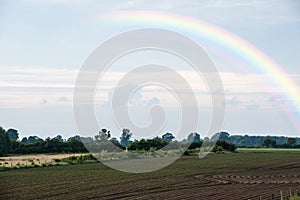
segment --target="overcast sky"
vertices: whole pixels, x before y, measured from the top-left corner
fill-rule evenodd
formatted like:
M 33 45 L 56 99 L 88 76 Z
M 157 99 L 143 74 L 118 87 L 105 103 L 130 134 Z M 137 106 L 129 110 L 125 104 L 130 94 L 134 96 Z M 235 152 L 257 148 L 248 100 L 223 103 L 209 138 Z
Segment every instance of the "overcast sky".
M 214 25 L 233 33 L 252 44 L 280 65 L 286 72 L 286 76 L 291 79 L 300 87 L 300 2 L 285 0 L 280 1 L 240 0 L 225 1 L 221 0 L 187 0 L 183 1 L 165 0 L 96 1 L 88 0 L 84 1 L 74 0 L 0 0 L 0 127 L 18 129 L 21 136 L 36 135 L 43 138 L 60 134 L 65 138 L 78 134 L 74 122 L 72 102 L 75 80 L 82 65 L 92 51 L 108 38 L 131 28 L 141 28 L 141 23 L 137 26 L 111 22 L 103 24 L 103 19 L 98 21 L 99 17 L 106 13 L 123 10 L 131 11 L 136 10 L 142 10 L 166 12 L 192 17 Z M 207 48 L 208 54 L 213 58 L 224 84 L 226 109 L 224 125 L 221 129 L 233 134 L 266 135 L 279 135 L 300 136 L 300 131 L 294 123 L 299 123 L 300 115 L 294 108 L 300 105 L 295 105 L 295 101 L 280 91 L 271 81 L 272 74 L 262 73 L 253 69 L 249 66 L 249 70 L 241 70 L 238 63 L 228 60 L 217 54 L 225 50 L 217 47 Z M 96 92 L 96 114 L 101 126 L 112 130 L 113 136 L 118 136 L 120 131 L 111 115 L 110 101 L 112 92 L 119 81 L 131 67 L 153 62 L 174 67 L 187 80 L 196 93 L 201 116 L 200 125 L 196 131 L 203 135 L 209 126 L 211 101 L 203 82 L 188 68 L 187 64 L 179 59 L 161 52 L 146 51 L 124 57 L 115 63 L 102 81 L 102 87 Z M 176 132 L 180 123 L 180 113 L 177 109 L 176 98 L 166 90 L 157 86 L 142 88 L 135 93 L 130 101 L 130 116 L 135 123 L 141 126 L 145 126 L 151 122 L 149 118 L 149 110 L 153 105 L 160 104 L 165 108 L 167 119 L 164 127 L 161 131 Z M 239 61 L 238 57 L 233 61 Z

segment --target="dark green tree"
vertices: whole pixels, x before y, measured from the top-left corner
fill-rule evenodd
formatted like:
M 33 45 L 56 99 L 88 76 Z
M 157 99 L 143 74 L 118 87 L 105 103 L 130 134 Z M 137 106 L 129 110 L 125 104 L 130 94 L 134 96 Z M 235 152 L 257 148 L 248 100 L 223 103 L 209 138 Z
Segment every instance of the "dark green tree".
M 272 138 L 267 138 L 263 140 L 263 147 L 270 148 L 274 148 L 276 145 L 276 141 L 271 139 Z
M 28 142 L 28 141 L 27 137 L 23 137 L 21 141 L 21 144 L 27 144 Z
M 296 144 L 296 138 L 287 138 L 287 144 L 291 146 L 295 146 Z
M 7 134 L 10 140 L 13 141 L 17 141 L 19 137 L 18 131 L 14 129 L 8 129 L 7 132 Z
M 103 141 L 108 140 L 111 136 L 110 131 L 109 131 L 106 129 L 101 129 L 101 131 L 99 131 L 98 135 L 95 136 L 95 140 L 98 141 Z
M 173 142 L 171 141 L 175 138 L 172 133 L 168 133 L 168 131 L 166 134 L 162 135 L 162 139 L 167 142 Z
M 10 141 L 8 136 L 5 130 L 1 127 L 0 128 L 0 155 L 2 156 L 6 154 L 10 151 Z
M 194 132 L 195 133 L 190 133 L 187 138 L 187 141 L 190 142 L 200 142 L 200 135 L 198 133 Z
M 63 139 L 61 135 L 57 135 L 55 138 L 60 141 L 63 142 Z
M 214 141 L 221 140 L 225 141 L 229 141 L 230 140 L 229 137 L 229 133 L 227 132 L 222 132 L 224 131 L 216 133 L 212 136 L 211 140 Z
M 29 144 L 33 144 L 38 142 L 42 140 L 42 139 L 37 136 L 29 136 L 27 142 Z
M 72 137 L 68 139 L 67 146 L 67 152 L 78 153 L 88 152 L 87 151 L 85 147 L 82 142 L 77 139 L 79 138 L 73 137 Z
M 236 146 L 233 144 L 229 142 L 222 140 L 218 140 L 215 145 L 212 151 L 214 152 L 223 151 L 223 150 L 233 152 L 236 150 Z
M 122 145 L 127 148 L 130 144 L 131 143 L 130 139 L 132 136 L 132 132 L 131 134 L 130 130 L 125 128 L 126 129 L 123 129 L 120 139 L 120 141 L 121 145 Z
M 168 144 L 168 142 L 164 141 L 162 138 L 156 137 L 152 139 L 146 139 L 148 140 L 142 139 L 139 141 L 135 141 L 129 145 L 128 150 L 144 150 L 148 151 L 152 148 L 155 148 L 153 149 L 158 150 L 162 148 Z

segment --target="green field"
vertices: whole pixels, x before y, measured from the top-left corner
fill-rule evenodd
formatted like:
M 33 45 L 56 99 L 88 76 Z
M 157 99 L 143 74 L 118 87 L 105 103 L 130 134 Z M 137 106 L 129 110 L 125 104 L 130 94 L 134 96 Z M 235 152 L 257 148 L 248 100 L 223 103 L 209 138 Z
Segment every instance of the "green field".
M 141 174 L 131 174 L 117 171 L 109 168 L 99 163 L 62 166 L 54 166 L 42 168 L 33 168 L 3 171 L 0 172 L 0 199 L 221 199 L 271 199 L 271 195 L 275 194 L 276 198 L 279 199 L 280 191 L 287 194 L 289 190 L 296 191 L 300 184 L 300 152 L 279 151 L 261 152 L 247 152 L 241 153 L 211 154 L 202 159 L 192 156 L 185 156 L 166 168 L 153 172 Z
M 293 152 L 300 153 L 300 149 L 296 149 L 288 148 L 290 149 L 274 148 L 237 148 L 237 151 L 240 152 Z

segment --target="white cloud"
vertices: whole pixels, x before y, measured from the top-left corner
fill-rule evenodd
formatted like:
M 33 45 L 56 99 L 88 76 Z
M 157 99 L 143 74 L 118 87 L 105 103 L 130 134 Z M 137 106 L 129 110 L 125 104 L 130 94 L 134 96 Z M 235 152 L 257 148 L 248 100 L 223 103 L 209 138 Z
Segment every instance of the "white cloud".
M 47 100 L 47 106 L 67 105 L 71 106 L 74 86 L 78 71 L 72 70 L 53 68 L 33 68 L 11 67 L 0 67 L 1 71 L 0 78 L 0 93 L 1 91 L 0 103 L 1 107 L 36 107 L 41 106 L 40 102 Z M 270 83 L 270 75 L 256 74 L 246 74 L 238 73 L 220 72 L 220 76 L 223 82 L 224 88 L 226 92 L 226 105 L 232 108 L 239 109 L 246 109 L 255 104 L 260 104 L 260 108 L 273 108 L 278 105 L 270 97 L 277 95 L 286 95 L 271 84 Z M 187 81 L 193 90 L 199 103 L 203 107 L 211 107 L 211 97 L 205 83 L 201 80 L 201 76 L 191 71 L 184 71 L 182 70 L 177 72 Z M 100 105 L 106 104 L 109 99 L 109 94 L 114 88 L 119 87 L 118 82 L 127 72 L 111 71 L 104 75 L 96 94 L 96 103 Z M 150 84 L 141 91 L 140 96 L 134 98 L 142 98 L 141 102 L 146 105 L 150 102 L 153 102 L 153 98 L 170 106 L 176 106 L 170 98 L 173 94 L 170 94 L 167 89 L 160 86 Z M 171 89 L 178 91 L 189 100 L 191 93 L 179 83 L 175 83 Z M 300 75 L 293 74 L 289 77 L 295 80 L 300 80 Z M 158 74 L 154 73 L 153 76 L 157 76 L 168 77 L 168 74 L 161 75 L 168 72 L 161 72 Z M 136 74 L 134 80 L 143 79 L 143 74 Z M 173 81 L 172 76 L 167 79 Z M 290 100 L 285 103 L 292 103 Z M 139 100 L 135 99 L 135 102 Z

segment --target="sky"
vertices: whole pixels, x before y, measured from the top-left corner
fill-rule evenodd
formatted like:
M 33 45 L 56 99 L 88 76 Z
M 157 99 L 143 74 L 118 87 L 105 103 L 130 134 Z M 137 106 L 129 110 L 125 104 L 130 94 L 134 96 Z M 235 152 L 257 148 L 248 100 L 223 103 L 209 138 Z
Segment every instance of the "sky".
M 0 0 L 0 125 L 6 129 L 11 128 L 17 129 L 21 137 L 36 135 L 42 138 L 53 137 L 59 134 L 66 138 L 78 134 L 73 111 L 73 93 L 77 76 L 83 64 L 94 49 L 113 36 L 132 29 L 149 27 L 149 24 L 138 24 L 117 22 L 103 16 L 114 11 L 152 11 L 165 12 L 194 18 L 219 27 L 238 36 L 256 47 L 278 64 L 286 72 L 286 76 L 297 85 L 292 89 L 300 92 L 300 61 L 299 57 L 300 47 L 300 2 L 296 0 L 277 0 L 271 1 L 251 0 L 247 1 L 241 0 L 187 0 L 183 1 L 163 0 L 98 1 L 88 0 L 84 1 L 74 0 Z M 205 43 L 198 38 L 191 38 L 203 45 L 214 62 L 224 85 L 226 110 L 224 122 L 220 130 L 227 131 L 231 134 L 300 136 L 299 122 L 300 114 L 295 108 L 300 108 L 295 99 L 287 95 L 271 81 L 274 75 L 257 70 L 244 60 L 228 52 L 224 48 Z M 148 63 L 157 63 L 170 66 L 186 79 L 196 94 L 196 98 L 199 105 L 200 124 L 196 130 L 201 136 L 205 135 L 209 127 L 212 114 L 211 96 L 200 76 L 193 72 L 189 65 L 179 58 L 164 52 L 146 50 L 127 55 L 114 62 L 106 73 L 95 95 L 95 110 L 99 126 L 112 130 L 113 136 L 118 137 L 123 127 L 118 127 L 114 118 L 111 105 L 114 90 L 119 87 L 118 83 L 124 75 L 135 67 Z M 176 95 L 159 85 L 149 85 L 139 88 L 129 99 L 129 114 L 133 123 L 143 128 L 151 123 L 150 109 L 155 105 L 161 105 L 167 115 L 161 132 L 144 134 L 132 132 L 137 137 L 151 137 L 168 131 L 174 133 L 179 129 L 181 117 L 180 108 Z M 169 76 L 163 72 L 158 76 Z M 85 136 L 95 135 L 87 132 Z M 174 87 L 181 88 L 179 84 Z

